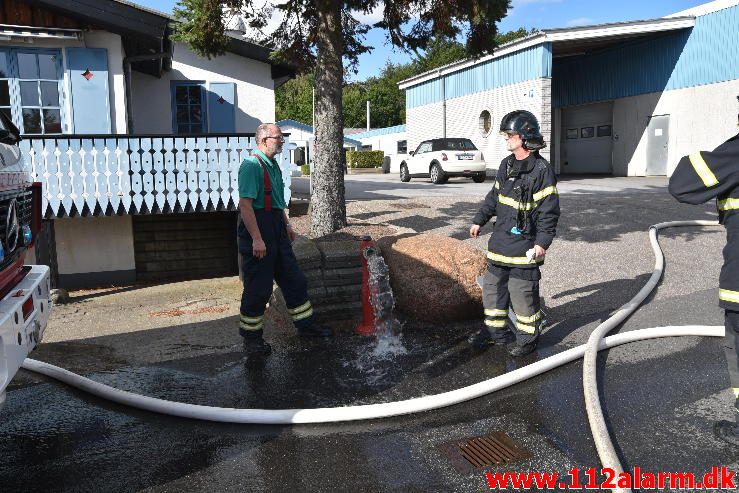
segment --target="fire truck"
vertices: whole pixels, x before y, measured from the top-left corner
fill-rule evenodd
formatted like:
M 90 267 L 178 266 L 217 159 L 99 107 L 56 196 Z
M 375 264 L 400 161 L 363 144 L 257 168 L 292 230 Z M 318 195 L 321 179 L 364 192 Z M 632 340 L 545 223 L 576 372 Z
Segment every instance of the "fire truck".
M 42 265 L 29 265 L 25 263 L 27 254 L 32 251 L 42 226 L 42 204 L 41 183 L 33 182 L 18 145 L 21 139 L 20 132 L 4 113 L 0 110 L 0 406 L 5 400 L 6 388 L 21 366 L 25 358 L 41 341 L 48 322 L 51 308 L 50 295 L 50 268 Z

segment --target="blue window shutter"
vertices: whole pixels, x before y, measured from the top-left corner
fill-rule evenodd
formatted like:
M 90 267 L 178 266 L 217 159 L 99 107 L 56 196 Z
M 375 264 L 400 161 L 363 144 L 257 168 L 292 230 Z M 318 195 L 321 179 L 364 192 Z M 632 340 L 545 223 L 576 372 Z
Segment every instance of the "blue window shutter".
M 110 93 L 108 83 L 108 73 L 107 50 L 96 48 L 66 48 L 67 67 L 69 74 L 71 89 L 71 100 L 74 132 L 78 134 L 110 134 L 112 130 L 110 116 Z
M 208 89 L 209 132 L 214 133 L 231 133 L 235 132 L 235 83 L 222 83 L 210 82 Z

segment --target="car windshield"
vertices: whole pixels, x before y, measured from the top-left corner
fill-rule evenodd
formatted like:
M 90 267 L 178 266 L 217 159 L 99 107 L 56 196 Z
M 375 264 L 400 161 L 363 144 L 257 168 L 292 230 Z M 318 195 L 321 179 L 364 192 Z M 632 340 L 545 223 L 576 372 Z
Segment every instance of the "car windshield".
M 434 142 L 434 150 L 442 151 L 445 150 L 450 150 L 454 151 L 459 150 L 468 151 L 473 150 L 477 150 L 476 146 L 469 139 L 457 138 L 443 139 Z

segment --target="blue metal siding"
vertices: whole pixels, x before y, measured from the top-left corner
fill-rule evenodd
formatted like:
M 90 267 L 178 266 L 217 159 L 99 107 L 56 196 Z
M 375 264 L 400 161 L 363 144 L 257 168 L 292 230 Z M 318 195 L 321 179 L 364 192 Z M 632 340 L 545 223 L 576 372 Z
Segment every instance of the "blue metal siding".
M 553 105 L 559 107 L 603 101 L 638 95 L 710 84 L 739 78 L 739 6 L 696 18 L 695 28 L 645 40 L 632 42 L 602 52 L 555 61 L 553 71 Z
M 386 135 L 405 132 L 407 127 L 403 124 L 399 125 L 388 127 L 373 129 L 372 130 L 356 134 L 352 134 L 351 137 L 356 140 L 358 139 L 384 135 Z
M 406 108 L 416 107 L 438 102 L 442 100 L 442 86 L 441 79 L 437 78 L 423 83 L 406 90 Z
M 406 107 L 411 108 L 442 101 L 444 94 L 447 100 L 525 81 L 551 76 L 552 63 L 551 58 L 551 43 L 545 43 L 481 63 L 444 76 L 444 91 L 442 91 L 442 79 L 438 78 L 406 89 Z
M 108 85 L 108 71 L 107 50 L 95 48 L 67 48 L 67 65 L 71 87 L 72 110 L 74 129 L 75 133 L 101 134 L 111 133 L 110 104 L 110 93 Z M 89 71 L 88 77 L 83 76 Z

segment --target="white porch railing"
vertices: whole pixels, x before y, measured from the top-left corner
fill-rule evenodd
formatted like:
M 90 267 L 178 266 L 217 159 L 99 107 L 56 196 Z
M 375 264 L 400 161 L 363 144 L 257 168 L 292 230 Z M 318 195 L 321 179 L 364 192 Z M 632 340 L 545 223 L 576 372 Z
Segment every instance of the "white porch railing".
M 82 215 L 100 215 L 219 210 L 235 210 L 238 200 L 238 172 L 240 164 L 255 148 L 254 134 L 230 134 L 186 137 L 166 135 L 69 135 L 54 137 L 27 137 L 19 144 L 35 180 L 43 183 L 43 208 L 45 217 L 60 217 Z M 290 185 L 289 142 L 285 142 L 283 153 L 277 157 L 283 172 L 288 199 Z

